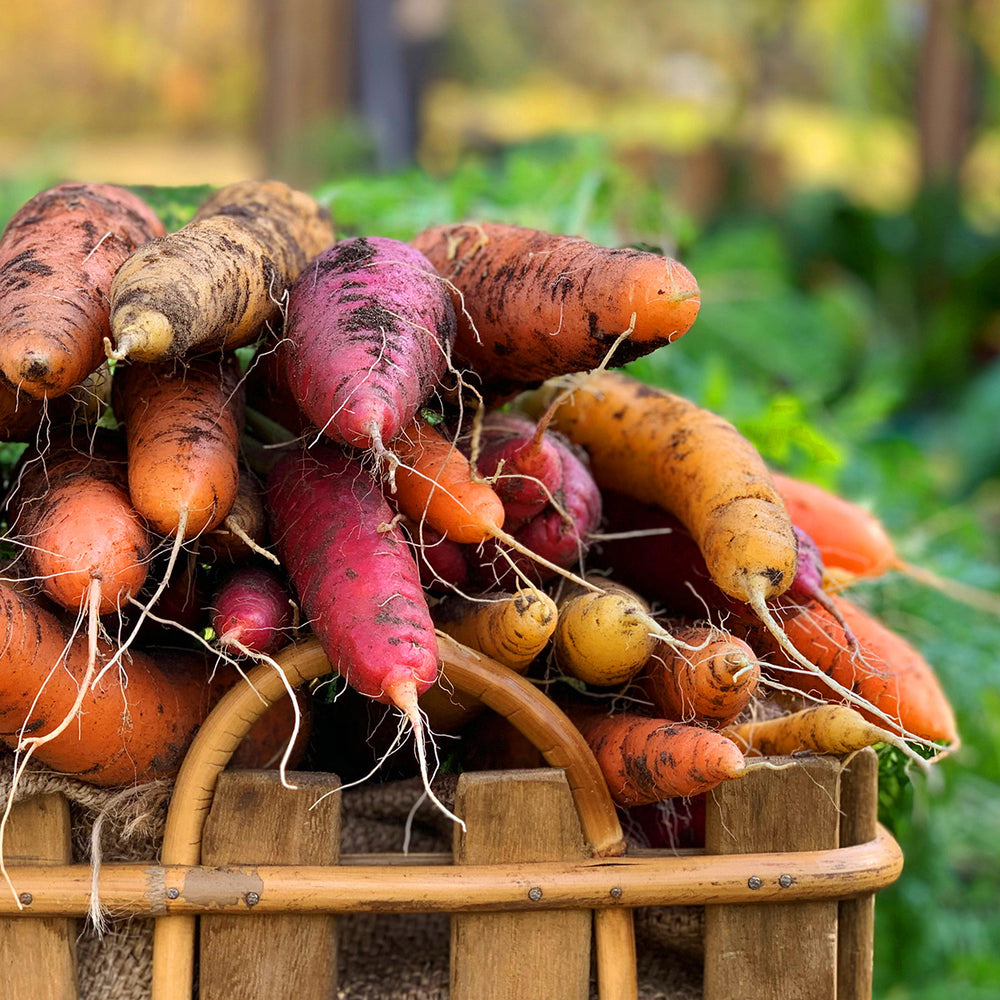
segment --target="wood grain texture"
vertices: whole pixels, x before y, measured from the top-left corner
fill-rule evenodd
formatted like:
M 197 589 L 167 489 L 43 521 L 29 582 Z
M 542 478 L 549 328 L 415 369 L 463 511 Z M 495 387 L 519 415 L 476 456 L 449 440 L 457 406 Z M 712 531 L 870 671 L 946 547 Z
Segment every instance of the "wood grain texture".
M 29 918 L 30 904 L 23 911 L 24 917 L 14 916 L 0 919 L 0 967 L 2 979 L 1 995 L 34 1000 L 78 1000 L 75 949 L 77 920 L 57 916 Z M 64 864 L 71 860 L 71 833 L 68 801 L 61 794 L 45 794 L 28 798 L 14 805 L 5 831 L 4 857 L 19 895 L 17 866 L 28 864 Z
M 454 1000 L 585 1000 L 589 992 L 591 911 L 545 911 L 542 893 L 539 912 L 463 914 L 452 917 L 450 997 Z M 570 791 L 561 770 L 541 770 L 468 773 L 461 775 L 456 794 L 456 809 L 467 825 L 466 831 L 456 828 L 455 864 L 524 863 L 561 859 L 585 859 L 588 854 Z
M 870 1000 L 873 986 L 874 892 L 842 900 L 839 904 L 837 1000 Z M 878 759 L 874 750 L 867 748 L 852 759 L 841 777 L 841 794 L 840 846 L 847 847 L 872 841 L 877 835 L 878 792 Z
M 220 777 L 206 825 L 201 855 L 204 865 L 263 863 L 337 864 L 340 839 L 340 794 L 332 794 L 312 809 L 319 796 L 339 788 L 338 778 L 327 774 L 295 773 L 290 777 L 297 790 L 283 788 L 275 771 L 225 771 Z M 332 1000 L 336 995 L 336 940 L 335 917 L 316 914 L 292 914 L 275 916 L 217 915 L 200 918 L 200 1000 L 292 1000 Z
M 749 903 L 733 906 L 706 906 L 704 1000 L 817 1000 L 836 1000 L 838 902 L 810 900 L 786 903 Z M 817 757 L 808 759 L 774 758 L 772 763 L 792 765 L 784 770 L 757 769 L 738 781 L 725 782 L 710 794 L 706 820 L 706 852 L 710 854 L 736 854 L 783 851 L 812 851 L 836 848 L 839 844 L 839 759 Z M 746 880 L 758 877 L 752 859 L 747 861 Z

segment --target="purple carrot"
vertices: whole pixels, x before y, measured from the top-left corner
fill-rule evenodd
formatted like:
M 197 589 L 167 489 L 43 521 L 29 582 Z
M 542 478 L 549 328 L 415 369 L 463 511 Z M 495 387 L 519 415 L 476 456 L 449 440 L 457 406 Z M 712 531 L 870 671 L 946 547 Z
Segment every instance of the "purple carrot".
M 291 605 L 288 590 L 274 573 L 261 567 L 245 566 L 230 573 L 219 587 L 212 602 L 213 611 L 212 624 L 220 645 L 246 651 L 269 654 L 278 650 L 287 640 L 287 630 L 291 622 Z
M 290 290 L 282 351 L 288 385 L 305 414 L 335 442 L 379 452 L 412 419 L 444 375 L 457 324 L 449 293 L 428 260 L 409 244 L 383 237 L 359 237 L 338 242 L 312 260 Z

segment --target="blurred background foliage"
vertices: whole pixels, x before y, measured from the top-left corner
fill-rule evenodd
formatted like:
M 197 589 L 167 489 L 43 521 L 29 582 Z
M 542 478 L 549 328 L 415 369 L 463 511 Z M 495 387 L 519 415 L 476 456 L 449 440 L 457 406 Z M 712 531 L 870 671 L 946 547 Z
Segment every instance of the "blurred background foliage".
M 643 377 L 684 393 L 735 421 L 774 465 L 830 486 L 877 511 L 906 559 L 988 590 L 1000 586 L 1000 0 L 356 0 L 148 0 L 37 0 L 0 9 L 0 223 L 37 190 L 59 179 L 109 180 L 138 186 L 179 227 L 209 186 L 267 173 L 312 190 L 332 206 L 340 232 L 408 236 L 425 225 L 479 216 L 585 235 L 601 243 L 655 246 L 686 261 L 702 285 L 703 310 L 690 335 L 632 367 Z M 915 642 L 939 670 L 959 716 L 964 748 L 927 778 L 905 776 L 890 757 L 883 765 L 883 815 L 904 845 L 906 871 L 877 902 L 876 995 L 884 1000 L 1000 997 L 1000 621 L 955 603 L 897 573 L 855 589 L 856 596 Z

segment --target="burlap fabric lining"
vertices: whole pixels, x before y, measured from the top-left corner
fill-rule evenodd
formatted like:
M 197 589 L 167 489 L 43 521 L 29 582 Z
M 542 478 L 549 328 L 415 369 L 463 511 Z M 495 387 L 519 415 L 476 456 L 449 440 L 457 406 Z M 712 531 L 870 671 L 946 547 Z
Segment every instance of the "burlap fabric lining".
M 450 927 L 448 915 L 359 914 L 342 917 L 338 923 L 339 944 L 338 1000 L 442 1000 L 448 996 Z M 17 790 L 17 798 L 49 792 L 63 793 L 71 804 L 75 861 L 89 863 L 95 824 L 103 862 L 157 860 L 170 786 L 160 783 L 122 792 L 99 789 L 31 767 Z M 635 911 L 641 1000 L 695 1000 L 701 996 L 702 910 L 692 907 L 654 907 Z M 114 919 L 101 935 L 81 919 L 77 948 L 80 1000 L 148 1000 L 152 949 L 152 921 Z M 343 794 L 342 852 L 347 853 L 392 852 L 402 849 L 404 824 L 419 794 L 419 786 L 412 781 L 352 788 Z M 414 813 L 409 848 L 415 852 L 451 850 L 452 829 L 440 812 L 425 803 Z M 4 756 L 0 761 L 0 808 L 10 791 L 10 759 Z M 450 805 L 455 781 L 442 779 L 434 789 Z

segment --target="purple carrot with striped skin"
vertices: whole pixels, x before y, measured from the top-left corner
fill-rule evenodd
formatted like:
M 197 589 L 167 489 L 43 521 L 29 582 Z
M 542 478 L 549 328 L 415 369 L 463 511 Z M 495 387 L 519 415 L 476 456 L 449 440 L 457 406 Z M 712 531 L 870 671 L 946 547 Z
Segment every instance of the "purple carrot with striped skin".
M 165 229 L 150 207 L 131 191 L 114 185 L 65 183 L 35 195 L 10 220 L 0 240 L 0 371 L 21 391 L 38 398 L 60 396 L 80 384 L 105 361 L 104 339 L 109 334 L 110 290 L 114 274 L 136 248 L 164 234 Z
M 408 244 L 384 237 L 362 237 L 341 241 L 314 258 L 291 289 L 282 348 L 287 382 L 308 418 L 338 443 L 379 451 L 412 419 L 445 374 L 456 328 L 454 308 L 444 284 L 424 256 Z

